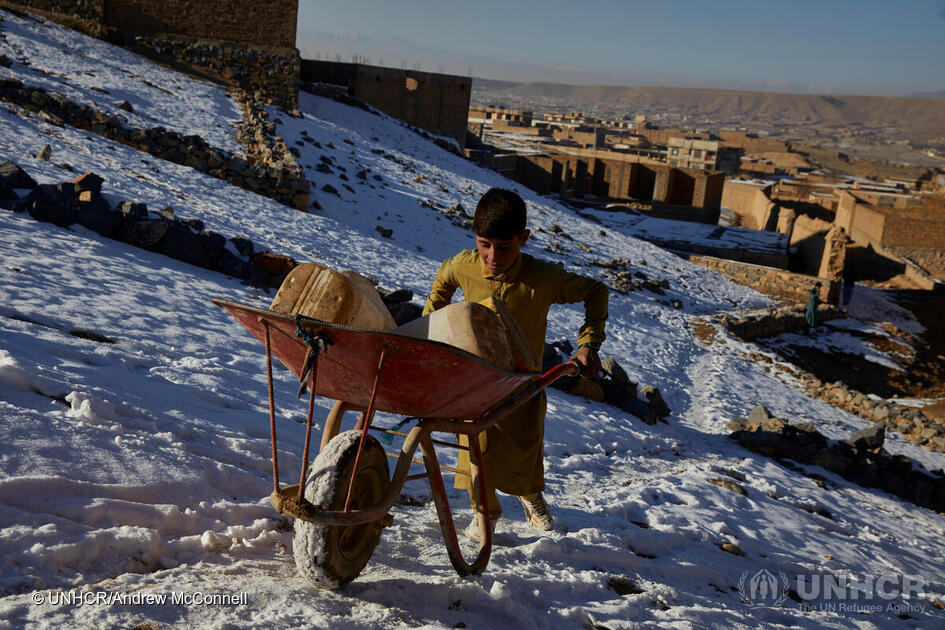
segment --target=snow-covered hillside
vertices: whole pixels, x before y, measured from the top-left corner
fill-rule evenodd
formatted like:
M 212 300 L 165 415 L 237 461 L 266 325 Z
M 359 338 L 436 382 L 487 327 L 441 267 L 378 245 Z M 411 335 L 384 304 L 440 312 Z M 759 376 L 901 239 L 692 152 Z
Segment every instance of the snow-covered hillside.
M 557 520 L 556 531 L 542 535 L 525 525 L 517 499 L 505 496 L 492 559 L 483 577 L 461 580 L 450 567 L 427 486 L 407 485 L 412 500 L 393 509 L 394 521 L 361 577 L 340 591 L 318 591 L 296 573 L 291 551 L 291 526 L 270 507 L 271 477 L 263 348 L 209 299 L 220 296 L 265 308 L 274 293 L 100 236 L 77 225 L 64 229 L 0 209 L 0 627 L 372 628 L 377 627 L 561 628 L 944 627 L 945 614 L 932 603 L 945 599 L 944 517 L 816 469 L 827 481 L 819 481 L 745 450 L 727 438 L 726 422 L 762 403 L 780 417 L 815 423 L 830 438 L 844 438 L 866 422 L 805 395 L 790 377 L 745 355 L 758 349 L 719 334 L 709 346 L 697 343 L 688 326 L 694 316 L 766 305 L 767 298 L 632 237 L 616 222 L 595 223 L 436 146 L 395 120 L 302 93 L 301 120 L 271 109 L 287 145 L 298 147 L 320 209 L 306 214 L 191 170 L 74 129 L 57 127 L 0 102 L 0 161 L 12 159 L 41 183 L 59 183 L 89 170 L 103 176 L 108 201 L 134 200 L 202 220 L 210 230 L 249 237 L 259 248 L 373 276 L 386 289 L 409 288 L 421 304 L 442 258 L 473 245 L 471 234 L 439 211 L 460 204 L 471 213 L 480 195 L 493 185 L 517 189 L 528 201 L 533 235 L 526 251 L 601 278 L 596 260 L 624 257 L 652 278 L 670 282 L 666 297 L 645 291 L 612 295 L 604 355 L 616 357 L 633 381 L 659 386 L 673 412 L 668 423 L 649 426 L 614 407 L 549 390 L 546 442 L 547 496 Z M 13 62 L 0 73 L 107 108 L 128 99 L 145 122 L 205 136 L 212 144 L 233 150 L 237 108 L 225 92 L 68 30 L 0 11 L 0 52 Z M 764 570 L 788 576 L 921 576 L 924 593 L 911 599 L 865 600 L 880 611 L 853 611 L 851 601 L 835 599 L 807 611 L 790 598 L 776 606 L 743 599 L 745 579 Z M 294 397 L 294 376 L 276 371 L 280 466 L 291 476 L 299 471 L 305 404 Z M 549 318 L 549 339 L 573 338 L 583 318 L 579 306 L 557 306 Z M 890 434 L 886 447 L 937 469 L 945 460 Z M 472 515 L 464 493 L 450 491 L 458 523 Z M 706 481 L 719 478 L 737 481 L 745 496 Z M 205 602 L 195 596 L 236 596 L 237 602 Z M 53 151 L 49 162 L 31 157 L 48 143 Z M 315 417 L 323 420 L 333 401 L 320 400 Z M 187 603 L 172 603 L 172 593 L 190 594 Z M 726 542 L 737 545 L 741 556 L 720 548 Z

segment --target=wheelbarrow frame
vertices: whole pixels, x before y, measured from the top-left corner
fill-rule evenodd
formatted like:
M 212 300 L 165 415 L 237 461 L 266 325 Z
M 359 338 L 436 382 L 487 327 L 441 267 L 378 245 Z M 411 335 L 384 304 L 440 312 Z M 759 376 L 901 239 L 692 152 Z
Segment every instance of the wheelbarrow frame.
M 226 310 L 265 346 L 274 487 L 270 500 L 276 511 L 323 526 L 349 526 L 375 522 L 385 527 L 393 521 L 389 512 L 407 481 L 426 478 L 430 485 L 444 541 L 452 565 L 460 576 L 482 574 L 491 556 L 492 532 L 488 515 L 484 464 L 478 436 L 559 378 L 579 374 L 581 367 L 575 360 L 558 365 L 543 374 L 508 372 L 462 350 L 439 342 L 408 337 L 395 332 L 364 329 L 299 316 L 293 317 L 219 298 L 212 301 Z M 362 411 L 355 428 L 362 432 L 343 510 L 324 510 L 308 501 L 303 495 L 307 475 L 315 396 L 319 394 L 338 400 L 325 422 L 321 442 L 322 448 L 338 433 L 344 411 Z M 300 378 L 299 397 L 307 388 L 310 393 L 299 484 L 280 487 L 272 367 L 273 354 Z M 475 559 L 468 563 L 461 551 L 441 472 L 443 468 L 462 475 L 466 472 L 439 465 L 435 448 L 436 444 L 469 451 L 471 480 L 480 534 L 479 548 Z M 397 460 L 386 495 L 375 505 L 360 509 L 349 509 L 359 460 L 369 429 L 404 437 L 399 453 L 386 453 Z M 473 381 L 468 390 L 445 403 L 439 399 L 456 391 L 408 392 L 406 397 L 393 392 L 389 382 L 382 385 L 382 376 L 400 367 L 420 375 L 428 367 L 422 362 L 425 354 L 439 366 L 447 364 Z M 419 418 L 417 424 L 406 433 L 372 426 L 374 414 L 380 409 Z M 468 436 L 468 446 L 433 439 L 432 433 L 449 433 Z M 378 357 L 375 369 L 369 370 L 362 359 L 371 353 Z M 345 348 L 359 352 L 359 361 L 345 360 Z M 409 475 L 411 464 L 423 464 L 425 472 Z M 448 413 L 451 417 L 423 417 L 427 413 Z M 319 360 L 323 363 L 323 377 L 319 379 Z M 419 447 L 423 460 L 413 459 Z M 334 362 L 325 369 L 328 355 Z M 398 374 L 409 381 L 412 374 Z M 485 401 L 477 410 L 475 403 Z

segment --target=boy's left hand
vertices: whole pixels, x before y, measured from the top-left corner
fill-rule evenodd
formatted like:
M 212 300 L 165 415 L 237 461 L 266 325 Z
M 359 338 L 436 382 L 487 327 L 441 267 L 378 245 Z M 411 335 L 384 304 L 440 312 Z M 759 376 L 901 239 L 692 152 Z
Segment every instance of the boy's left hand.
M 587 378 L 591 378 L 597 375 L 601 367 L 601 363 L 597 351 L 591 347 L 586 345 L 580 347 L 572 359 L 578 361 L 583 367 L 580 375 Z

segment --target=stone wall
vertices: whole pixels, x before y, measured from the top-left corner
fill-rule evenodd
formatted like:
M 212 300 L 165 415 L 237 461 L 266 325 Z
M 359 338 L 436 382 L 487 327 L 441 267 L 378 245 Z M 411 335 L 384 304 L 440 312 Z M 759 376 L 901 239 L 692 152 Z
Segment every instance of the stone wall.
M 806 307 L 802 306 L 783 307 L 742 312 L 735 316 L 724 314 L 715 318 L 726 330 L 734 336 L 745 341 L 751 341 L 761 338 L 775 336 L 786 333 L 801 331 L 805 329 L 805 317 Z M 845 311 L 831 305 L 821 304 L 818 308 L 818 322 L 846 317 Z
M 304 82 L 325 83 L 346 86 L 348 93 L 389 115 L 421 128 L 432 134 L 453 138 L 460 147 L 464 147 L 469 111 L 469 104 L 472 80 L 468 77 L 390 68 L 360 64 L 310 60 L 301 60 L 301 77 Z
M 297 108 L 300 61 L 295 45 L 298 0 L 275 0 L 263 3 L 250 0 L 214 0 L 203 2 L 188 0 L 167 0 L 160 2 L 148 0 L 0 0 L 0 5 L 35 12 L 67 26 L 129 48 L 142 55 L 185 68 L 207 77 L 254 92 L 261 91 L 275 103 L 288 109 Z
M 904 455 L 892 455 L 884 449 L 885 431 L 883 426 L 871 427 L 857 432 L 845 441 L 831 441 L 819 432 L 813 424 L 807 423 L 792 424 L 772 416 L 763 406 L 758 406 L 747 419 L 735 418 L 726 427 L 733 432 L 730 436 L 748 449 L 779 460 L 794 468 L 793 462 L 813 464 L 862 486 L 878 488 L 921 506 L 940 513 L 945 512 L 945 475 L 942 470 L 927 471 L 919 463 Z
M 816 276 L 795 273 L 776 268 L 700 255 L 686 256 L 691 262 L 717 271 L 740 284 L 751 287 L 772 297 L 806 304 L 809 291 L 818 280 L 824 284 L 821 299 L 828 302 L 835 301 L 839 290 L 839 283 L 826 281 Z M 804 326 L 801 325 L 791 330 L 799 330 Z
M 264 3 L 253 0 L 217 0 L 197 2 L 190 0 L 98 0 L 104 5 L 104 22 L 108 27 L 135 33 L 157 33 L 179 35 L 208 40 L 224 40 L 249 44 L 271 49 L 294 49 L 297 29 L 298 0 L 268 0 Z
M 182 66 L 199 75 L 207 76 L 250 92 L 261 92 L 269 102 L 290 110 L 298 108 L 298 97 L 300 66 L 300 58 L 294 49 L 270 49 L 223 41 L 195 40 L 181 36 L 167 35 L 134 35 L 118 37 L 118 43 L 144 56 Z
M 199 136 L 168 131 L 162 127 L 139 129 L 126 127 L 118 117 L 110 117 L 87 105 L 76 103 L 57 93 L 49 93 L 39 87 L 26 87 L 18 80 L 0 79 L 0 100 L 10 102 L 31 111 L 36 111 L 42 120 L 60 126 L 67 125 L 92 132 L 168 161 L 187 166 L 232 184 L 300 209 L 306 209 L 308 202 L 309 183 L 302 170 L 294 161 L 269 159 L 254 156 L 254 163 L 211 146 Z

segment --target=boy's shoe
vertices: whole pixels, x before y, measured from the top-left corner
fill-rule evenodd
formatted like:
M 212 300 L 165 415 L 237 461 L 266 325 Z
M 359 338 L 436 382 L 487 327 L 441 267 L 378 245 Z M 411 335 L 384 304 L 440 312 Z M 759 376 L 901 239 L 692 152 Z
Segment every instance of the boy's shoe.
M 474 514 L 472 519 L 468 526 L 463 531 L 464 536 L 477 542 L 481 542 L 481 534 L 479 526 L 478 516 Z M 494 537 L 496 523 L 499 517 L 489 519 Z
M 519 498 L 524 508 L 527 522 L 535 528 L 542 531 L 550 531 L 554 529 L 554 520 L 546 503 L 541 492 L 529 497 L 520 496 Z

